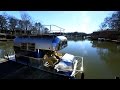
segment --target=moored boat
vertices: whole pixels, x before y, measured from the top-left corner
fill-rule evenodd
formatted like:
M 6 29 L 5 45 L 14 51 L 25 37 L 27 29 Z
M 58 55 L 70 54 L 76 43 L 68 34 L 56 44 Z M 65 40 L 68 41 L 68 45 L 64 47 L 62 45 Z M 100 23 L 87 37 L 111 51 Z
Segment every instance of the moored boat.
M 60 50 L 66 47 L 67 47 L 67 38 L 65 36 L 47 35 L 40 35 L 38 36 L 20 36 L 15 38 L 14 41 L 14 47 L 15 55 L 11 56 L 8 56 L 9 60 L 12 60 L 18 63 L 20 63 L 31 66 L 32 67 L 47 71 L 48 72 L 57 74 L 70 77 L 77 77 L 75 76 L 79 73 L 83 73 L 84 69 L 83 68 L 83 57 L 77 56 L 72 55 L 72 54 L 67 53 L 63 53 L 57 52 Z M 14 59 L 16 60 L 13 60 Z

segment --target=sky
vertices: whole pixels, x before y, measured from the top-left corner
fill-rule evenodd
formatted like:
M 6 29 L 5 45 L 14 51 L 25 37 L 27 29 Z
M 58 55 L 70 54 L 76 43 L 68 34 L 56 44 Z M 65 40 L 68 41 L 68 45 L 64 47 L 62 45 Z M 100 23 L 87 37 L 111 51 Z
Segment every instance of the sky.
M 103 22 L 106 17 L 111 15 L 114 11 L 0 11 L 0 14 L 3 14 L 4 12 L 8 14 L 9 15 L 15 16 L 17 18 L 21 19 L 21 15 L 20 17 L 21 12 L 25 12 L 29 15 L 30 15 L 33 21 L 36 22 L 41 22 L 42 25 L 56 25 L 65 29 L 65 32 L 77 32 L 92 33 L 94 31 L 96 31 L 101 28 L 99 27 L 102 22 Z M 56 29 L 59 30 L 58 28 L 52 27 L 52 29 Z

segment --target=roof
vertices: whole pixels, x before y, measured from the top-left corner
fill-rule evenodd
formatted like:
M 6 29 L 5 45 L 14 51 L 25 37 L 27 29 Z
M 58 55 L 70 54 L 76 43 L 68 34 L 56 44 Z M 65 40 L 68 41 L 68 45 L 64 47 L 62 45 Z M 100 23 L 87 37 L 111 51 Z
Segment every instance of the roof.
M 31 38 L 42 37 L 56 37 L 56 35 L 50 34 L 42 34 L 40 35 L 26 35 L 18 36 L 18 37 L 22 38 L 33 37 Z
M 58 38 L 62 40 L 66 39 L 66 40 L 68 39 L 64 36 L 57 36 Z

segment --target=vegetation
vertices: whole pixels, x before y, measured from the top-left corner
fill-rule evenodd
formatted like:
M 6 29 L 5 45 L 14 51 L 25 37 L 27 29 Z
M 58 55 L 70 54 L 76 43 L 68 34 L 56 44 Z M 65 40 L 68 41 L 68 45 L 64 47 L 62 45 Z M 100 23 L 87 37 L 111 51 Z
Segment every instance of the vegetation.
M 9 33 L 15 35 L 17 34 L 15 33 L 18 32 L 20 33 L 16 33 L 19 34 L 29 34 L 26 32 L 30 31 L 31 33 L 31 31 L 35 33 L 34 34 L 48 33 L 49 29 L 45 27 L 39 22 L 35 22 L 34 24 L 30 16 L 25 12 L 21 12 L 21 19 L 19 19 L 13 16 L 8 15 L 5 13 L 4 12 L 1 16 L 0 14 L 0 33 Z
M 111 16 L 105 18 L 104 21 L 105 22 L 102 22 L 100 26 L 100 30 L 96 31 L 91 34 L 91 38 L 95 40 L 98 40 L 98 38 L 104 38 L 104 39 L 112 41 L 113 40 L 117 40 L 114 42 L 118 42 L 116 43 L 120 42 L 120 11 L 116 11 L 114 12 L 113 12 Z
M 120 11 L 118 11 L 114 12 L 110 17 L 107 17 L 105 18 L 103 24 L 102 22 L 100 26 L 101 30 L 105 30 L 107 29 L 112 30 L 120 31 Z

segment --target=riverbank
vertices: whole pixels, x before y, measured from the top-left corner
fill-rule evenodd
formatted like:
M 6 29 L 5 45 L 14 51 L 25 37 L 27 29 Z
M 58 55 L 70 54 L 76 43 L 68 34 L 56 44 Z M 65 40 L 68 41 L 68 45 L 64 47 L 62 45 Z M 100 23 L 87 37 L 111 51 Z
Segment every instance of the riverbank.
M 105 41 L 113 42 L 119 44 L 120 44 L 120 31 L 112 30 L 102 30 L 104 31 L 99 31 L 93 32 L 92 35 L 91 33 L 89 38 L 92 40 Z
M 101 41 L 114 42 L 112 43 L 120 44 L 120 40 L 113 40 L 102 38 L 95 39 L 89 38 L 90 40 Z

